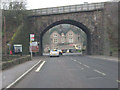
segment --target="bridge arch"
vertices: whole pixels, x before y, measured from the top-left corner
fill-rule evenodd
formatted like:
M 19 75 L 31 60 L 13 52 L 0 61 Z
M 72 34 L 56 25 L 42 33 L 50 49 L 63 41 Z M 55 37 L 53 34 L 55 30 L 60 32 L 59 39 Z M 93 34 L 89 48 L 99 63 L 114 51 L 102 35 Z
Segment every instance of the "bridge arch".
M 88 27 L 83 24 L 77 21 L 68 19 L 64 19 L 64 20 L 57 21 L 51 24 L 44 29 L 40 34 L 40 46 L 39 44 L 40 51 L 40 55 L 44 54 L 43 53 L 43 45 L 42 44 L 43 36 L 47 31 L 53 27 L 58 25 L 61 24 L 68 24 L 73 25 L 77 27 L 82 29 L 86 34 L 87 38 L 87 50 L 86 50 L 88 55 L 91 55 L 91 37 L 90 30 L 87 28 Z

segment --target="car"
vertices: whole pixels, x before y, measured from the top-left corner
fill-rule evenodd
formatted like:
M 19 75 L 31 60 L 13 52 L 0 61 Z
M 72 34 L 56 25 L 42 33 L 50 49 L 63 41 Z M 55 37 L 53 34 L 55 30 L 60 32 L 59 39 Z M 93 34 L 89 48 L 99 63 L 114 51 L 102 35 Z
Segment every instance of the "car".
M 69 49 L 69 52 L 72 53 L 73 53 L 73 49 Z
M 50 51 L 50 57 L 54 56 L 58 56 L 59 58 L 59 51 L 55 49 L 51 50 Z
M 69 53 L 70 52 L 69 49 L 65 52 Z
M 63 48 L 62 53 L 66 53 L 66 51 L 68 50 L 64 49 Z
M 62 55 L 63 54 L 62 50 L 57 50 L 59 51 L 59 55 Z

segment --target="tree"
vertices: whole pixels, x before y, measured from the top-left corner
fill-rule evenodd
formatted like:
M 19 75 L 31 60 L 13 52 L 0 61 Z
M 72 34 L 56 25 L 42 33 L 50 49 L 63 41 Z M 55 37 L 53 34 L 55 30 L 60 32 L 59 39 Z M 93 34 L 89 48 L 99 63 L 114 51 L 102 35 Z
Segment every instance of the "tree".
M 8 10 L 25 10 L 26 8 L 26 0 L 22 1 L 24 0 L 17 0 L 13 1 L 7 0 L 9 1 L 3 0 L 2 3 L 1 7 L 3 8 L 1 9 Z

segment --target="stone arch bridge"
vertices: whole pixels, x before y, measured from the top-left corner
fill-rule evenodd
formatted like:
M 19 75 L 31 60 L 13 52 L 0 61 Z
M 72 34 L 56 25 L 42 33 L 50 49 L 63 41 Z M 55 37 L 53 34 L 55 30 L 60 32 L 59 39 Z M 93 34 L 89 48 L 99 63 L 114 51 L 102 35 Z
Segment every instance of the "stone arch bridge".
M 106 28 L 110 26 L 110 24 L 106 25 L 107 21 L 106 18 L 110 17 L 108 15 L 108 14 L 112 15 L 111 14 L 109 10 L 111 6 L 117 4 L 105 3 L 95 3 L 91 4 L 87 3 L 86 4 L 76 5 L 66 6 L 60 7 L 48 8 L 40 9 L 30 10 L 31 14 L 28 17 L 29 22 L 29 26 L 33 33 L 35 33 L 35 35 L 39 37 L 39 41 L 40 43 L 39 48 L 40 46 L 40 51 L 39 53 L 41 56 L 43 51 L 42 46 L 42 38 L 45 33 L 51 28 L 57 25 L 62 24 L 69 24 L 74 25 L 80 28 L 86 33 L 87 37 L 87 49 L 86 54 L 100 54 L 109 53 L 109 46 L 108 48 L 109 41 L 106 39 L 109 39 L 109 34 L 108 36 Z M 114 8 L 113 6 L 112 8 Z

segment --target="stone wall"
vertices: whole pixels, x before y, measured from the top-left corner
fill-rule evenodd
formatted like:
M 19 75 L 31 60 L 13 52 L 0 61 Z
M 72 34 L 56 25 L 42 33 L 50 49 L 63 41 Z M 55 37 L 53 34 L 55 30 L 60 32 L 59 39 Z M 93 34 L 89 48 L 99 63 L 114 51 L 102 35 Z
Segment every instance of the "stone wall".
M 79 22 L 84 25 L 88 28 L 91 35 L 91 50 L 92 54 L 103 54 L 103 45 L 102 47 L 103 41 L 103 26 L 102 22 L 103 10 L 99 10 L 95 11 L 83 12 L 70 13 L 55 15 L 41 16 L 35 17 L 33 18 L 31 23 L 33 24 L 31 26 L 35 27 L 37 30 L 37 32 L 35 31 L 33 32 L 37 34 L 37 33 L 41 33 L 45 31 L 43 30 L 47 29 L 45 28 L 56 22 L 62 20 L 73 20 Z
M 116 2 L 110 2 L 108 3 L 109 2 L 105 3 L 104 14 L 103 19 L 104 17 L 104 23 L 103 21 L 104 29 L 104 51 L 105 55 L 110 55 L 111 52 L 113 56 L 117 56 L 118 52 L 117 53 L 118 49 L 118 3 Z
M 9 68 L 22 63 L 27 61 L 31 60 L 31 58 L 28 54 L 28 56 L 21 57 L 16 59 L 10 60 L 11 61 L 2 62 L 2 70 Z

